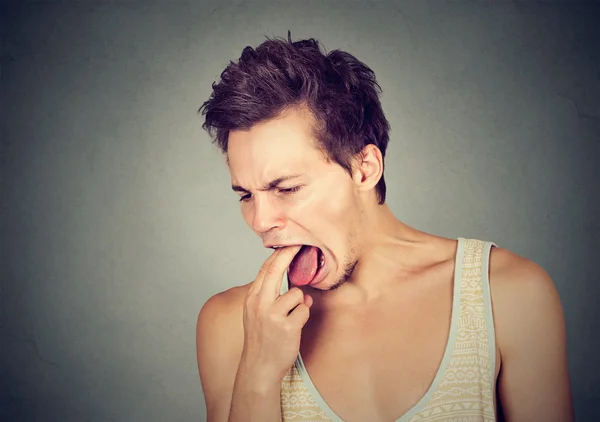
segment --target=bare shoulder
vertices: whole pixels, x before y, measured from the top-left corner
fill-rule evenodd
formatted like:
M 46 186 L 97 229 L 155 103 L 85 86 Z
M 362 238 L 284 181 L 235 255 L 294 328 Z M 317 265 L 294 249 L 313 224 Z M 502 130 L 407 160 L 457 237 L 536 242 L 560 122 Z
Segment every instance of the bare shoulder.
M 243 309 L 245 297 L 252 283 L 232 288 L 210 297 L 202 307 L 198 315 L 196 331 L 196 346 L 198 367 L 209 420 L 221 420 L 227 416 L 229 409 L 236 374 L 243 347 Z
M 530 260 L 501 248 L 492 248 L 490 260 L 490 282 L 496 339 L 500 354 L 500 370 L 497 383 L 497 389 L 500 407 L 505 420 L 516 421 L 542 420 L 547 421 L 565 422 L 573 420 L 573 408 L 568 367 L 566 344 L 566 329 L 561 301 L 553 281 L 542 267 Z
M 252 283 L 234 287 L 214 295 L 208 299 L 201 309 L 198 318 L 198 328 L 201 329 L 218 326 L 225 324 L 228 328 L 235 328 L 235 326 L 242 322 L 241 318 L 243 309 L 243 305 L 245 297 Z
M 538 264 L 528 259 L 503 248 L 492 248 L 490 259 L 490 286 L 498 344 L 503 357 L 519 348 L 519 344 L 523 344 L 541 336 L 559 337 L 563 335 L 564 327 L 564 320 L 561 302 L 555 284 L 547 272 Z
M 230 349 L 237 350 L 243 335 L 243 307 L 245 298 L 252 283 L 241 286 L 237 286 L 216 294 L 209 298 L 202 307 L 199 313 L 197 323 L 197 346 L 199 353 L 199 359 L 206 355 L 210 356 L 212 351 L 219 347 L 223 347 Z

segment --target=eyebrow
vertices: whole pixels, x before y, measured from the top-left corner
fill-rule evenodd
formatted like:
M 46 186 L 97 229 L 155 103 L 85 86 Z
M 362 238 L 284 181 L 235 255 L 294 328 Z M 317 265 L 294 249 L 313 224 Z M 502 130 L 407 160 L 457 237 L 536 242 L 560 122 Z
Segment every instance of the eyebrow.
M 261 188 L 257 189 L 260 191 L 268 191 L 273 190 L 279 186 L 280 184 L 289 180 L 297 178 L 303 176 L 303 174 L 293 174 L 279 177 L 267 183 Z M 247 193 L 251 192 L 249 190 L 239 185 L 233 184 L 232 187 L 233 191 Z

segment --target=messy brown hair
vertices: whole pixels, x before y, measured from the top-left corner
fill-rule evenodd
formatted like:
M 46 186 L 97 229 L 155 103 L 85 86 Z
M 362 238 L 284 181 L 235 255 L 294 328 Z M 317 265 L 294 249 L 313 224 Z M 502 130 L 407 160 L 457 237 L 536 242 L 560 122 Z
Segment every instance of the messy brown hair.
M 223 153 L 227 154 L 229 131 L 234 130 L 247 130 L 256 124 L 276 117 L 288 110 L 304 106 L 310 111 L 316 123 L 314 129 L 319 148 L 325 153 L 327 159 L 338 164 L 352 176 L 352 162 L 366 145 L 372 144 L 378 147 L 384 158 L 389 138 L 389 124 L 383 112 L 379 98 L 381 89 L 372 70 L 352 55 L 338 49 L 328 53 L 322 52 L 319 42 L 312 38 L 293 42 L 288 31 L 288 39 L 269 38 L 256 48 L 245 47 L 237 63 L 231 62 L 221 74 L 220 81 L 212 84 L 213 91 L 210 97 L 198 110 L 206 117 L 203 125 Z M 383 174 L 376 187 L 378 204 L 384 204 L 386 196 L 386 186 Z

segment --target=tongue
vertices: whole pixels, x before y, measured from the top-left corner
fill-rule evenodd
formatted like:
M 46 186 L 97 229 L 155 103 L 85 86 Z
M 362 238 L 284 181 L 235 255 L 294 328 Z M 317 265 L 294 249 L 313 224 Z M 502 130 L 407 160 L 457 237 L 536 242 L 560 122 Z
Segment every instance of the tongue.
M 308 284 L 312 281 L 318 270 L 318 247 L 304 245 L 297 254 L 289 266 L 288 277 L 292 284 L 299 286 Z

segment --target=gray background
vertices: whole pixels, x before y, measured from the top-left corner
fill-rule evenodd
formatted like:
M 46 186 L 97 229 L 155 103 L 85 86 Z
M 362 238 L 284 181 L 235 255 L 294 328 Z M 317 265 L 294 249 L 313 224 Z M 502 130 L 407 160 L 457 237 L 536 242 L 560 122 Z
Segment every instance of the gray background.
M 268 253 L 242 220 L 223 160 L 202 129 L 197 110 L 228 61 L 237 59 L 245 45 L 257 45 L 267 36 L 316 37 L 329 50 L 339 48 L 351 52 L 374 69 L 384 92 L 382 101 L 392 127 L 386 170 L 389 205 L 400 219 L 420 229 L 448 237 L 474 237 L 491 241 L 540 263 L 554 279 L 564 304 L 568 333 L 569 361 L 578 420 L 600 420 L 600 329 L 598 260 L 600 156 L 599 142 L 600 54 L 599 3 L 563 2 L 305 2 L 288 2 L 137 2 L 21 2 L 3 5 L 1 67 L 1 366 L 0 417 L 13 421 L 203 421 L 204 403 L 195 360 L 195 322 L 200 307 L 214 293 L 252 280 Z

